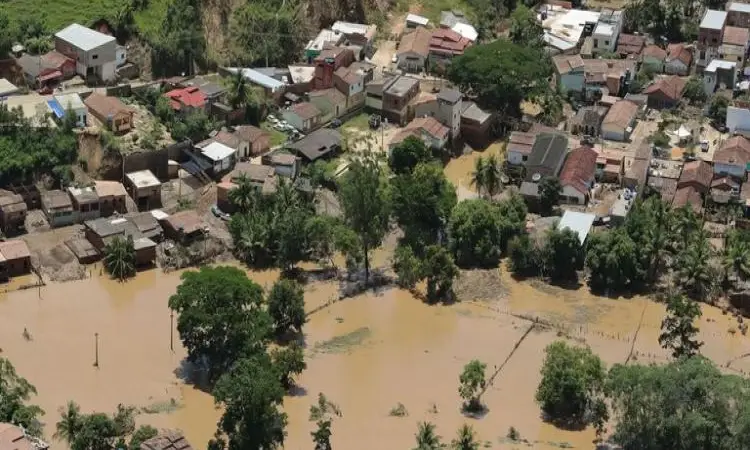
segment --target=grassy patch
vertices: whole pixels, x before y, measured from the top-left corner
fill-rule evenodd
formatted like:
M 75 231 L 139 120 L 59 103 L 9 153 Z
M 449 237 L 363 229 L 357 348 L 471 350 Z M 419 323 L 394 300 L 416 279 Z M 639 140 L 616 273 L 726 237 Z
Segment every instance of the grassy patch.
M 134 16 L 137 27 L 141 34 L 150 39 L 154 38 L 158 33 L 161 28 L 164 18 L 165 18 L 170 0 L 150 0 L 146 9 L 136 12 Z
M 349 333 L 339 336 L 337 336 L 327 341 L 316 344 L 313 351 L 327 353 L 339 353 L 347 351 L 353 347 L 361 345 L 364 342 L 371 336 L 371 330 L 367 327 L 361 327 Z
M 369 131 L 369 115 L 365 113 L 361 113 L 348 120 L 342 124 L 342 129 L 345 131 Z
M 170 413 L 178 409 L 182 406 L 176 399 L 172 398 L 168 401 L 157 402 L 147 406 L 140 408 L 140 412 L 146 414 L 151 414 Z
M 269 122 L 263 122 L 260 127 L 262 129 L 270 133 L 271 135 L 270 144 L 272 147 L 280 145 L 287 141 L 287 135 L 284 133 L 273 128 Z
M 458 10 L 462 11 L 469 21 L 471 23 L 476 23 L 477 16 L 470 5 L 464 0 L 426 0 L 421 3 L 422 7 L 419 15 L 426 17 L 431 21 L 433 26 L 439 26 L 440 22 L 440 16 L 442 11 L 453 10 Z

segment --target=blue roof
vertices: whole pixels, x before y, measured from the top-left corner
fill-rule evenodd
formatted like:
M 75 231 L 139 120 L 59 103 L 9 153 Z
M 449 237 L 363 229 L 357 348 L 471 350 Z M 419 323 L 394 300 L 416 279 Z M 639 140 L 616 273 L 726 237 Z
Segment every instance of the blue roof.
M 65 111 L 64 109 L 58 101 L 54 99 L 52 99 L 47 101 L 48 106 L 53 112 L 58 119 L 60 119 L 64 117 Z
M 251 82 L 271 90 L 274 92 L 286 85 L 286 83 L 273 78 L 256 70 L 248 68 L 239 69 L 237 68 L 227 68 L 231 73 L 235 73 L 239 70 L 241 70 L 242 75 Z

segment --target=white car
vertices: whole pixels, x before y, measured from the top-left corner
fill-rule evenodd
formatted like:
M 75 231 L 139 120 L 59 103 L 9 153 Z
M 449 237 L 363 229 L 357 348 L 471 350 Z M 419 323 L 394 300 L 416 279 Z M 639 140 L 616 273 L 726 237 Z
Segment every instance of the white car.
M 266 118 L 266 120 L 272 124 L 276 124 L 280 121 L 273 115 L 270 115 L 270 113 Z
M 392 63 L 396 63 L 398 62 L 398 58 L 397 55 L 394 54 L 391 60 Z

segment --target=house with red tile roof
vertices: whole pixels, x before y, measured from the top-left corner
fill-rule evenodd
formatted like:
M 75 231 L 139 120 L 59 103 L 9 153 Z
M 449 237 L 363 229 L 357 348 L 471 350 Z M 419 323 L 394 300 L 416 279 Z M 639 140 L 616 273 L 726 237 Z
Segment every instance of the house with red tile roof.
M 422 27 L 418 27 L 413 31 L 403 35 L 399 44 L 397 55 L 397 64 L 399 69 L 409 72 L 420 72 L 424 70 L 426 61 L 429 55 L 432 33 L 427 29 Z
M 696 188 L 692 186 L 686 186 L 681 188 L 678 188 L 674 195 L 672 203 L 672 208 L 680 208 L 686 206 L 690 207 L 694 212 L 699 213 L 703 210 L 703 198 Z
M 664 63 L 668 54 L 666 50 L 654 44 L 652 44 L 647 46 L 642 50 L 640 58 L 643 67 L 654 73 L 661 73 L 664 69 Z
M 441 28 L 434 31 L 429 42 L 429 59 L 431 64 L 444 65 L 450 63 L 453 57 L 462 55 L 466 49 L 471 45 L 472 41 L 451 29 Z
M 713 177 L 713 170 L 710 164 L 702 160 L 698 159 L 693 161 L 688 162 L 684 165 L 677 185 L 678 191 L 682 188 L 687 187 L 691 187 L 701 194 L 705 194 L 709 191 Z
M 646 40 L 645 36 L 629 34 L 620 34 L 617 44 L 616 53 L 625 58 L 636 59 L 639 57 L 645 45 Z
M 683 92 L 687 83 L 687 78 L 680 77 L 673 75 L 661 77 L 652 84 L 645 88 L 642 93 L 648 96 L 648 106 L 655 109 L 670 108 L 676 107 L 679 103 L 682 97 Z
M 719 48 L 719 52 L 723 60 L 732 61 L 736 61 L 740 67 L 744 64 L 745 56 L 747 54 L 750 37 L 750 29 L 731 26 L 726 26 L 724 29 L 722 44 Z
M 281 115 L 288 123 L 304 133 L 308 133 L 320 126 L 322 113 L 314 104 L 307 102 L 303 102 L 292 105 L 290 108 L 282 111 Z
M 667 55 L 664 61 L 664 72 L 668 74 L 685 76 L 689 74 L 693 58 L 692 49 L 683 43 L 674 43 L 667 46 Z
M 448 140 L 450 132 L 449 128 L 441 123 L 433 117 L 420 117 L 412 120 L 404 129 L 394 136 L 389 144 L 389 150 L 402 142 L 407 138 L 411 136 L 417 137 L 423 140 L 428 147 L 438 150 L 442 150 L 445 146 Z
M 598 153 L 590 147 L 583 146 L 570 151 L 560 173 L 559 178 L 562 187 L 561 198 L 561 202 L 576 204 L 585 204 L 588 199 L 590 190 L 593 185 L 595 179 L 596 165 Z
M 715 175 L 730 175 L 741 181 L 745 181 L 748 164 L 750 164 L 750 140 L 742 136 L 735 136 L 724 141 L 719 149 L 715 151 L 713 159 L 714 171 Z
M 202 109 L 206 107 L 207 101 L 206 95 L 201 91 L 199 87 L 193 86 L 189 86 L 189 87 L 174 89 L 164 94 L 164 96 L 170 100 L 170 105 L 174 111 L 186 111 L 192 109 Z

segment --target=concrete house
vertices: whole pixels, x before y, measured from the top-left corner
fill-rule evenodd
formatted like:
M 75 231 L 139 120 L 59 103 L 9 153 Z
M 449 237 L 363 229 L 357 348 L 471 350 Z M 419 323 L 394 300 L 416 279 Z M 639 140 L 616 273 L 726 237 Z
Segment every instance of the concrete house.
M 727 18 L 727 12 L 708 9 L 705 12 L 699 26 L 698 43 L 697 45 L 698 55 L 696 63 L 700 67 L 705 67 L 713 60 L 719 58 L 719 49 L 723 40 L 723 32 Z
M 457 138 L 461 132 L 461 115 L 463 110 L 462 101 L 462 95 L 460 91 L 452 89 L 443 88 L 436 94 L 437 104 L 437 109 L 435 117 L 438 121 L 449 128 L 451 138 Z
M 326 123 L 343 115 L 347 110 L 346 104 L 347 100 L 346 96 L 338 90 L 333 88 L 323 90 L 313 91 L 308 94 L 310 102 L 320 111 L 320 123 Z
M 171 108 L 175 111 L 185 113 L 193 110 L 206 109 L 208 103 L 206 95 L 196 86 L 189 86 L 189 87 L 174 89 L 165 93 L 164 96 L 169 99 Z
M 645 46 L 646 40 L 645 36 L 629 34 L 623 34 L 620 34 L 615 52 L 622 58 L 634 59 L 638 59 Z
M 343 44 L 345 40 L 345 37 L 343 33 L 329 29 L 322 29 L 313 40 L 309 41 L 304 51 L 304 57 L 307 62 L 311 62 L 328 46 L 337 46 Z
M 100 207 L 99 198 L 96 191 L 91 187 L 78 188 L 74 187 L 69 187 L 67 190 L 72 202 L 74 213 L 76 217 L 76 222 L 80 222 L 95 219 L 100 217 Z
M 108 217 L 116 212 L 121 213 L 127 212 L 126 203 L 127 192 L 122 184 L 116 181 L 110 181 L 96 180 L 94 188 L 99 199 L 99 208 L 100 216 L 104 217 Z
M 569 128 L 572 134 L 580 134 L 594 137 L 599 136 L 601 130 L 601 126 L 605 116 L 610 108 L 603 106 L 586 106 L 579 109 L 574 117 L 569 120 Z
M 27 53 L 16 59 L 16 64 L 22 68 L 27 85 L 31 88 L 38 88 L 46 85 L 52 86 L 62 81 L 73 77 L 76 73 L 76 61 L 66 56 L 59 52 L 53 50 L 43 55 L 31 55 Z
M 461 129 L 460 130 L 463 140 L 475 149 L 481 149 L 487 147 L 490 143 L 492 136 L 492 127 L 494 115 L 490 112 L 483 110 L 473 102 L 462 102 L 462 110 L 460 119 L 461 123 Z
M 67 193 L 59 190 L 46 191 L 42 196 L 42 209 L 49 223 L 52 228 L 70 225 L 76 222 L 76 217 L 71 200 Z
M 538 201 L 540 196 L 539 189 L 539 185 L 544 178 L 551 177 L 555 177 L 559 174 L 566 157 L 568 140 L 564 135 L 557 133 L 540 133 L 537 137 L 534 143 L 530 154 L 526 163 L 526 179 L 521 183 L 520 192 L 523 197 L 533 202 Z
M 714 173 L 718 176 L 725 175 L 730 175 L 741 181 L 745 181 L 748 165 L 750 162 L 750 140 L 742 136 L 735 136 L 724 141 L 719 149 L 714 153 L 713 164 Z
M 698 159 L 684 164 L 682 171 L 677 184 L 678 191 L 683 188 L 688 187 L 692 187 L 701 194 L 708 194 L 713 178 L 713 171 L 710 164 L 702 160 Z
M 10 276 L 16 276 L 26 274 L 31 271 L 30 251 L 25 241 L 21 239 L 13 239 L 15 240 L 0 241 L 0 278 L 6 278 Z
M 327 89 L 334 86 L 334 75 L 335 71 L 342 67 L 347 67 L 355 61 L 354 53 L 349 48 L 343 47 L 325 47 L 313 61 L 313 64 L 315 68 L 314 75 L 312 82 L 312 88 L 315 90 Z
M 172 430 L 164 430 L 155 437 L 144 441 L 140 446 L 140 450 L 193 450 L 191 445 L 180 431 Z
M 736 83 L 737 67 L 737 62 L 733 61 L 718 60 L 716 59 L 711 61 L 709 65 L 704 68 L 703 77 L 704 90 L 707 96 L 712 96 L 716 90 L 722 86 L 733 89 Z
M 750 103 L 736 100 L 727 107 L 726 123 L 729 133 L 750 132 Z
M 364 51 L 365 55 L 372 55 L 373 44 L 377 31 L 377 26 L 373 24 L 363 24 L 340 21 L 336 21 L 331 27 L 332 31 L 340 33 L 344 35 L 347 42 L 351 45 L 362 47 Z
M 303 133 L 307 133 L 319 127 L 322 123 L 321 119 L 322 113 L 314 104 L 307 102 L 301 102 L 293 105 L 289 108 L 282 111 L 282 117 L 291 125 Z
M 149 210 L 161 206 L 161 183 L 150 170 L 143 170 L 126 174 L 125 180 L 126 182 L 125 186 L 130 195 L 140 210 Z
M 432 117 L 414 118 L 408 125 L 393 138 L 389 144 L 389 151 L 409 137 L 412 136 L 419 138 L 430 148 L 439 151 L 444 149 L 448 141 L 450 134 L 450 129 Z
M 583 205 L 587 203 L 589 198 L 589 193 L 595 181 L 596 163 L 598 155 L 591 147 L 584 146 L 570 151 L 560 173 L 559 178 L 562 187 L 561 200 L 564 203 L 569 203 Z
M 693 58 L 692 50 L 682 43 L 674 43 L 667 46 L 667 55 L 664 61 L 664 73 L 683 76 L 685 76 L 689 74 Z
M 115 133 L 126 133 L 134 128 L 133 119 L 134 112 L 117 98 L 103 95 L 97 93 L 93 93 L 86 98 L 84 103 L 87 107 L 89 112 L 111 131 Z
M 197 146 L 200 153 L 204 160 L 210 166 L 210 170 L 215 176 L 230 169 L 235 165 L 237 150 L 219 142 L 211 142 L 206 145 L 201 147 Z
M 21 196 L 9 191 L 0 190 L 0 229 L 5 234 L 12 233 L 24 228 L 28 209 L 26 204 Z
M 472 45 L 472 40 L 451 29 L 441 28 L 433 32 L 429 44 L 429 61 L 431 67 L 444 67 L 448 65 L 454 57 L 462 55 L 467 48 Z
M 668 54 L 666 50 L 654 44 L 652 44 L 645 47 L 641 53 L 641 63 L 643 68 L 653 73 L 660 73 L 664 72 L 664 64 Z
M 234 128 L 234 135 L 239 142 L 238 155 L 239 158 L 247 158 L 259 155 L 270 150 L 270 143 L 271 137 L 270 133 L 251 125 L 241 125 Z
M 382 115 L 391 122 L 403 125 L 411 119 L 409 112 L 410 110 L 409 106 L 412 101 L 419 93 L 419 80 L 417 79 L 405 76 L 397 76 L 384 86 L 382 97 Z
M 341 135 L 338 131 L 328 128 L 321 128 L 314 131 L 303 138 L 295 142 L 286 145 L 287 149 L 299 156 L 307 163 L 312 163 L 320 159 L 326 159 L 332 157 L 341 150 Z
M 750 40 L 750 29 L 730 26 L 726 26 L 724 29 L 722 44 L 719 49 L 719 58 L 723 60 L 732 61 L 736 61 L 740 67 L 744 66 L 745 57 L 748 51 L 748 44 Z
M 418 14 L 408 13 L 405 19 L 405 30 L 414 30 L 420 27 L 427 27 L 429 23 L 429 19 L 423 16 L 417 15 Z
M 71 93 L 69 94 L 56 95 L 51 99 L 47 101 L 47 106 L 54 116 L 59 120 L 63 120 L 66 115 L 70 112 L 75 116 L 76 127 L 86 127 L 88 123 L 87 116 L 87 109 L 85 105 L 78 94 Z
M 207 232 L 207 226 L 199 214 L 194 210 L 185 210 L 170 215 L 159 221 L 164 230 L 165 237 L 181 243 L 188 243 L 203 238 Z
M 365 102 L 365 84 L 367 75 L 364 71 L 360 70 L 353 64 L 348 67 L 340 67 L 334 74 L 334 87 L 346 97 L 346 110 L 349 111 L 363 106 Z
M 537 136 L 536 133 L 513 131 L 510 136 L 506 149 L 507 162 L 512 165 L 521 166 L 525 164 L 531 152 Z
M 56 51 L 76 61 L 76 73 L 80 75 L 87 80 L 93 78 L 106 82 L 114 80 L 116 76 L 115 71 L 117 66 L 116 57 L 116 50 L 117 44 L 114 37 L 88 28 L 78 24 L 72 24 L 55 34 L 54 44 Z
M 601 12 L 596 26 L 592 34 L 593 42 L 592 54 L 595 56 L 605 53 L 613 53 L 617 47 L 617 42 L 622 28 L 624 17 L 623 11 L 619 10 L 604 9 Z
M 552 58 L 555 69 L 557 81 L 560 88 L 563 92 L 581 92 L 585 84 L 585 68 L 583 59 L 578 55 L 566 55 L 557 55 Z
M 638 106 L 634 103 L 627 100 L 620 100 L 612 106 L 602 121 L 601 132 L 601 136 L 605 139 L 624 142 L 627 141 L 635 125 L 638 110 Z
M 671 75 L 661 77 L 643 90 L 643 94 L 648 95 L 648 106 L 656 109 L 669 108 L 673 108 L 677 106 L 682 98 L 682 94 L 687 83 L 687 78 Z
M 263 156 L 261 161 L 263 164 L 274 168 L 276 174 L 280 176 L 292 179 L 296 179 L 301 172 L 301 158 L 282 150 L 279 150 Z
M 397 64 L 398 68 L 405 71 L 414 73 L 421 72 L 425 69 L 425 64 L 430 52 L 430 41 L 432 38 L 432 32 L 423 27 L 419 27 L 412 32 L 406 34 L 402 37 L 398 48 L 397 57 Z

